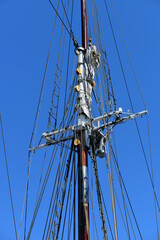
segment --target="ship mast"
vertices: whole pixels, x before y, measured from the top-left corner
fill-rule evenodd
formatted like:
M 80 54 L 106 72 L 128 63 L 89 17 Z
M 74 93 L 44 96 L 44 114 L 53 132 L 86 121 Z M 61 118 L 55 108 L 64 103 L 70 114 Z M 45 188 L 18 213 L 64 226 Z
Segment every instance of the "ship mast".
M 80 136 L 81 143 L 78 147 L 78 199 L 78 239 L 81 240 L 85 240 L 90 239 L 89 234 L 89 216 L 88 185 L 88 153 L 86 149 L 85 148 L 85 139 L 84 135 L 85 133 L 82 129 Z M 87 36 L 87 17 L 86 4 L 86 0 L 81 0 L 81 15 L 82 35 L 82 48 L 84 49 L 80 49 L 78 58 L 79 62 L 80 64 L 82 59 L 83 60 L 84 56 L 84 52 L 88 45 Z M 86 120 L 86 115 L 84 119 L 84 114 L 82 113 L 81 115 L 81 111 L 80 109 L 78 117 L 78 121 L 82 121 L 82 126 L 84 121 Z M 83 67 L 84 69 L 83 63 L 82 66 L 79 66 L 84 74 L 84 76 L 82 76 L 83 80 L 84 81 L 86 77 L 84 71 Z
M 78 151 L 78 240 L 90 240 L 89 213 L 89 192 L 88 169 L 88 155 L 89 155 L 93 165 L 99 211 L 101 223 L 101 227 L 103 234 L 103 239 L 108 240 L 108 236 L 105 217 L 102 200 L 100 184 L 97 165 L 97 158 L 106 158 L 106 143 L 111 132 L 114 127 L 127 121 L 147 114 L 147 110 L 140 112 L 131 114 L 122 111 L 122 107 L 113 111 L 105 112 L 97 117 L 93 117 L 91 114 L 91 108 L 92 100 L 91 96 L 93 88 L 95 87 L 95 83 L 94 79 L 96 70 L 100 67 L 100 53 L 98 53 L 96 46 L 91 42 L 91 38 L 87 39 L 87 17 L 86 0 L 81 0 L 81 14 L 82 36 L 82 45 L 80 46 L 75 40 L 73 32 L 71 31 L 72 40 L 73 40 L 78 61 L 76 72 L 77 76 L 77 84 L 74 88 L 76 93 L 76 102 L 74 112 L 77 112 L 77 123 L 73 125 L 72 124 L 59 129 L 53 129 L 52 131 L 43 133 L 41 138 L 46 142 L 41 144 L 28 150 L 33 151 L 38 149 L 62 143 L 69 140 L 74 140 L 74 144 Z M 62 187 L 61 195 L 59 198 L 59 209 L 57 206 L 56 209 L 54 219 L 49 227 L 49 231 L 50 237 L 54 225 L 54 230 L 52 234 L 52 238 L 57 240 L 58 239 L 62 216 L 65 198 L 66 189 L 69 173 L 69 168 L 72 156 L 73 143 L 72 141 L 71 150 L 69 157 L 69 165 L 66 163 L 66 170 Z M 27 239 L 29 239 L 34 223 L 36 215 L 38 211 L 36 211 L 30 227 Z M 117 234 L 115 216 L 113 212 L 113 214 L 115 229 L 115 239 L 119 239 Z M 74 211 L 74 240 L 75 238 L 75 213 Z M 75 187 L 74 189 L 74 199 L 75 197 Z M 76 184 L 75 178 L 73 183 Z M 75 156 L 72 160 L 75 161 Z M 74 203 L 75 205 L 75 198 Z M 114 206 L 113 211 L 114 213 Z

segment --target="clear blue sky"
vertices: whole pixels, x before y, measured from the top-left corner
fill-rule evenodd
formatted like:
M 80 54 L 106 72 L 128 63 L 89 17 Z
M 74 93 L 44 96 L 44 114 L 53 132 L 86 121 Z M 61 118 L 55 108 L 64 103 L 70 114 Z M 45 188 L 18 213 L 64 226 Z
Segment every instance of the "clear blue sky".
M 0 0 L 0 111 L 2 116 L 8 161 L 16 218 L 17 228 L 19 225 L 26 181 L 28 149 L 34 119 L 48 51 L 53 22 L 53 12 L 48 1 L 41 1 L 35 0 L 23 1 L 17 0 L 13 1 L 7 0 Z M 159 107 L 160 97 L 159 93 L 160 87 L 160 10 L 160 0 L 136 0 L 132 1 L 122 0 L 120 1 L 114 0 L 115 5 L 127 44 L 139 81 L 147 107 L 149 115 L 151 139 L 156 188 L 158 197 L 160 200 L 160 179 L 159 175 L 160 169 L 159 153 L 160 145 L 159 135 L 160 131 L 160 127 L 159 123 L 160 115 Z M 122 168 L 123 175 L 140 225 L 145 240 L 157 240 L 154 214 L 153 195 L 150 183 L 139 142 L 135 128 L 134 123 L 127 123 L 128 131 L 124 126 L 116 129 L 117 143 L 117 147 Z M 9 240 L 14 239 L 14 229 L 4 157 L 2 143 L 1 132 L 0 134 L 0 239 Z M 110 61 L 112 78 L 115 86 L 115 93 L 118 100 L 118 104 L 125 110 L 130 108 L 128 103 L 125 99 L 126 93 L 118 81 L 123 75 L 119 76 L 118 61 L 112 41 L 111 33 L 109 30 L 105 37 Z M 132 88 L 133 76 L 126 61 L 126 54 L 114 19 L 115 30 L 121 51 L 122 58 L 130 88 L 132 98 L 136 111 L 143 110 L 143 105 L 138 96 L 138 92 L 135 86 L 135 81 Z M 145 144 L 146 151 L 149 157 L 147 137 L 147 128 L 146 119 L 143 119 L 140 123 Z M 74 21 L 73 30 L 80 41 L 79 21 Z M 33 169 L 33 175 L 36 174 L 36 167 L 39 163 L 37 159 Z M 79 5 L 77 0 L 75 6 L 76 11 L 79 11 Z M 108 29 L 107 19 L 103 19 L 104 23 Z M 47 101 L 45 96 L 44 102 Z M 160 213 L 158 217 L 160 221 Z M 45 118 L 45 125 L 47 121 Z M 111 50 L 112 46 L 114 51 Z

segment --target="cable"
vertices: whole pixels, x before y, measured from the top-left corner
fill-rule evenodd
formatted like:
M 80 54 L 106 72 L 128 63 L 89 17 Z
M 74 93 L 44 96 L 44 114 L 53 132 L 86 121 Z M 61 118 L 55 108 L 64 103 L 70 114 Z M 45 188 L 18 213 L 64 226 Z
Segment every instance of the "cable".
M 111 136 L 108 136 L 107 141 L 108 139 L 106 146 L 107 144 L 107 151 L 106 149 L 107 153 L 106 162 L 106 167 L 108 167 L 108 171 L 109 173 L 108 177 L 110 192 L 111 202 L 112 208 L 112 212 L 114 224 L 114 227 L 115 239 L 118 240 L 118 235 L 117 218 L 116 213 L 115 196 L 114 191 L 115 191 L 114 187 L 113 174 L 112 162 L 109 145 L 110 141 L 109 137 Z M 108 163 L 107 161 L 108 159 Z
M 63 223 L 63 227 L 62 232 L 61 239 L 63 239 L 64 230 L 66 219 L 67 212 L 68 208 L 69 197 L 70 189 L 68 189 L 68 191 L 66 203 L 65 214 Z M 70 177 L 69 186 L 71 184 L 73 171 L 73 160 L 72 163 Z M 57 237 L 56 239 L 58 239 Z M 58 235 L 57 236 L 58 238 Z
M 44 230 L 42 239 L 44 239 L 45 233 L 46 230 L 49 217 L 49 214 L 50 216 L 50 220 L 47 232 L 47 236 L 48 234 L 49 234 L 49 230 L 50 226 L 53 213 L 55 201 L 56 201 L 56 205 L 57 204 L 58 200 L 58 197 L 57 196 L 60 192 L 58 188 L 62 181 L 62 177 L 60 181 L 58 181 L 59 175 L 63 175 L 65 162 L 66 158 L 66 154 L 67 152 L 65 149 L 62 165 L 62 169 L 60 165 L 62 157 L 63 149 L 63 147 L 61 147 L 60 156 L 57 172 L 54 183 L 54 186 L 52 192 L 50 203 L 49 207 L 46 221 Z M 51 204 L 52 206 L 52 211 L 51 208 Z M 56 210 L 56 206 L 55 207 L 55 212 Z M 51 214 L 50 215 L 50 210 L 51 210 Z M 54 195 L 54 199 L 53 201 L 53 197 Z M 61 168 L 61 172 L 60 170 Z M 47 237 L 46 235 L 46 239 Z
M 53 27 L 50 44 L 47 58 L 46 63 L 43 80 L 42 83 L 39 99 L 37 109 L 35 118 L 32 133 L 29 148 L 33 147 L 35 143 L 36 134 L 38 123 L 40 110 L 42 99 L 44 86 L 45 84 L 46 76 L 49 60 L 51 49 L 53 39 L 54 31 L 57 17 L 57 13 L 54 20 L 54 22 Z M 29 177 L 31 165 L 32 161 L 33 151 L 31 153 L 31 157 L 30 159 L 30 154 L 29 152 L 28 165 L 28 169 L 27 180 L 26 187 L 23 204 L 20 223 L 18 237 L 19 240 L 21 226 L 23 215 L 25 200 L 26 200 L 25 218 L 24 236 L 24 240 L 25 239 L 26 233 L 26 228 L 27 214 L 28 196 L 28 191 Z M 58 0 L 57 9 L 58 12 L 59 4 L 60 0 Z M 33 145 L 32 143 L 33 141 Z
M 107 11 L 108 16 L 112 33 L 114 40 L 114 42 L 115 44 L 118 57 L 122 72 L 128 96 L 132 110 L 133 113 L 134 111 L 134 110 L 130 94 L 128 86 L 125 75 L 121 60 L 119 51 L 115 36 L 113 29 L 112 23 L 111 20 L 109 13 L 108 7 L 106 1 L 107 0 L 104 0 L 106 9 Z M 151 174 L 147 160 L 146 154 L 144 148 L 144 147 L 141 136 L 139 128 L 137 122 L 136 118 L 135 121 L 137 131 L 141 146 L 145 161 L 147 169 L 151 183 L 153 190 L 153 194 L 154 192 L 156 202 L 158 207 L 159 213 L 160 211 L 160 207 L 156 192 L 155 191 L 154 185 L 153 178 Z
M 53 164 L 56 154 L 58 147 L 59 146 L 55 146 L 55 148 L 53 150 L 50 160 L 47 170 L 43 183 L 39 197 L 33 216 L 31 224 L 29 230 L 27 237 L 27 240 L 31 239 L 30 238 L 31 232 L 33 228 L 37 214 L 42 200 L 43 196 L 48 180 Z
M 129 52 L 124 36 L 116 11 L 113 1 L 114 0 L 111 0 L 112 7 L 118 24 L 120 32 L 121 32 L 122 37 L 127 53 L 130 64 L 132 68 L 137 85 L 143 102 L 145 109 L 147 108 L 146 105 L 143 95 L 141 90 L 140 85 L 138 81 L 137 75 L 130 55 Z M 147 116 L 147 124 L 148 130 L 149 146 L 150 155 L 151 167 L 151 174 L 152 174 L 151 176 L 153 184 L 152 184 L 154 195 L 155 212 L 156 218 L 157 232 L 158 238 L 159 240 L 159 230 L 158 225 L 157 210 L 156 203 L 157 203 L 159 211 L 160 211 L 159 207 L 159 203 L 157 201 L 156 192 L 155 194 L 154 180 L 153 165 L 151 149 L 151 145 L 149 129 L 149 123 L 148 114 Z M 148 165 L 147 168 L 148 170 Z
M 119 28 L 121 33 L 122 37 L 127 53 L 129 60 L 130 63 L 134 74 L 137 85 L 142 99 L 145 109 L 147 109 L 146 106 L 146 104 L 141 90 L 140 85 L 138 81 L 138 80 L 134 66 L 130 55 L 129 52 L 124 36 L 120 23 L 120 22 L 117 15 L 113 1 L 114 0 L 111 0 L 111 2 L 114 12 Z
M 94 149 L 91 149 L 92 153 L 91 157 L 93 164 L 95 179 L 96 184 L 97 196 L 99 206 L 99 210 L 101 218 L 101 225 L 103 233 L 103 238 L 106 240 L 108 240 L 108 235 L 107 231 L 105 218 L 104 214 L 102 201 L 100 189 L 100 184 L 98 174 L 97 164 L 96 157 L 94 151 Z M 92 148 L 94 148 L 93 145 Z
M 14 210 L 13 201 L 11 189 L 10 179 L 9 175 L 9 171 L 8 167 L 7 158 L 5 144 L 4 137 L 3 128 L 1 114 L 0 112 L 0 122 L 2 135 L 3 145 L 5 158 L 6 168 L 8 181 L 9 189 L 11 203 L 12 211 L 13 219 L 14 223 L 14 227 L 15 231 L 16 239 L 18 239 L 17 232 L 16 223 Z
M 67 21 L 69 25 L 70 29 L 72 29 L 71 24 L 69 21 L 68 16 L 66 12 L 65 7 L 63 1 L 64 0 L 61 0 L 62 5 L 64 10 L 64 13 L 66 16 Z
M 97 238 L 99 240 L 98 232 L 97 228 L 97 224 L 96 223 L 94 211 L 93 198 L 93 193 L 91 196 L 90 187 L 89 189 L 90 196 L 91 202 L 92 211 L 93 217 L 93 221 L 94 219 L 93 224 L 93 240 L 94 238 L 94 223 L 95 225 L 95 226 Z M 92 180 L 91 180 L 93 184 L 93 181 L 93 173 L 91 177 L 92 179 Z
M 150 155 L 151 167 L 151 171 L 153 183 L 154 184 L 154 180 L 153 165 L 152 154 L 151 147 L 151 143 L 150 134 L 149 119 L 147 114 L 147 122 L 148 132 L 149 146 Z M 157 211 L 156 200 L 155 191 L 154 193 L 154 200 L 155 210 L 156 220 L 157 232 L 158 240 L 159 240 L 159 229 L 158 222 Z M 154 190 L 155 188 L 155 184 L 154 186 L 153 184 Z
M 72 39 L 75 47 L 78 47 L 78 42 L 76 40 L 74 36 L 74 34 L 71 28 L 69 32 L 69 30 L 62 19 L 58 12 L 51 1 L 52 0 L 49 0 L 49 2 L 56 13 L 58 17 L 64 26 L 66 30 Z
M 68 83 L 69 71 L 70 59 L 70 55 L 71 43 L 70 45 L 71 41 L 71 37 L 70 35 L 69 41 L 68 52 L 67 67 L 67 72 L 65 86 L 65 90 L 64 105 L 64 113 L 65 115 L 66 100 L 67 95 Z M 74 4 L 74 0 L 72 2 L 72 3 L 71 18 L 71 22 L 70 29 L 71 31 L 73 16 L 73 12 Z
M 63 61 L 64 57 L 64 53 L 65 47 L 64 48 L 66 35 L 66 30 L 65 30 L 63 43 L 62 56 L 61 65 L 59 69 L 59 67 L 60 57 L 62 41 L 63 29 L 63 24 L 62 24 L 60 37 L 59 46 L 57 61 L 55 74 L 54 83 L 52 94 L 51 104 L 49 116 L 48 120 L 48 124 L 47 131 L 49 131 L 50 117 L 51 115 L 54 119 L 54 127 L 56 130 L 57 124 L 57 118 L 58 114 L 59 100 L 60 90 L 62 74 Z M 57 98 L 57 102 L 55 104 L 54 102 L 56 96 Z M 63 20 L 64 22 L 65 13 L 63 13 Z M 56 107 L 55 114 L 53 111 L 53 106 L 55 109 Z M 67 6 L 67 12 L 68 10 L 69 4 L 69 0 Z M 60 78 L 58 75 L 58 69 L 60 73 Z M 58 85 L 57 83 L 57 79 L 59 79 Z M 58 89 L 58 93 L 57 94 L 56 89 Z M 65 2 L 65 7 L 66 5 L 66 0 Z M 55 108 L 54 106 L 56 104 Z
M 130 235 L 128 221 L 126 209 L 126 204 L 125 200 L 122 186 L 121 179 L 118 173 L 117 171 L 117 173 L 119 182 L 122 196 L 123 204 L 125 214 L 127 229 L 127 231 L 129 239 L 130 239 Z M 118 161 L 117 152 L 115 139 L 114 135 L 114 131 L 112 134 L 114 145 L 115 150 L 116 154 L 117 161 Z M 134 235 L 135 237 L 134 229 L 132 228 Z M 111 142 L 110 145 L 111 147 Z M 131 225 L 132 227 L 132 222 Z M 129 217 L 130 219 L 130 216 Z
M 47 232 L 46 239 L 50 239 L 51 233 L 53 237 L 56 235 L 57 221 L 58 213 L 59 209 L 58 208 L 58 203 L 60 206 L 60 198 L 61 193 L 60 189 L 62 182 L 62 180 L 65 168 L 64 168 L 66 161 L 67 155 L 67 151 L 66 149 L 63 155 L 63 148 L 62 146 L 60 153 L 60 158 L 58 168 L 58 170 L 55 181 L 56 184 L 53 190 L 54 190 L 54 199 L 52 204 L 52 208 L 50 216 L 50 219 Z M 62 154 L 63 156 L 63 161 L 61 165 Z M 53 227 L 53 221 L 54 223 L 54 230 Z M 51 201 L 52 203 L 52 198 Z
M 118 162 L 117 160 L 114 152 L 112 146 L 111 147 L 113 155 L 114 163 L 117 169 L 122 182 L 122 184 L 124 188 L 128 201 L 129 205 L 130 205 L 131 211 L 133 216 L 138 230 L 141 240 L 143 240 L 141 232 L 136 218 L 133 208 L 131 204 L 131 202 L 127 191 L 126 187 L 124 183 L 124 181 L 122 177 Z

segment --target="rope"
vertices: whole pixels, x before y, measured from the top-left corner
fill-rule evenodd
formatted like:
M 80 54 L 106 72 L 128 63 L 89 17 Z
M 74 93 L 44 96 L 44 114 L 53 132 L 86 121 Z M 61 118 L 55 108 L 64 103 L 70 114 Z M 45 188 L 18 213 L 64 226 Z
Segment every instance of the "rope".
M 128 86 L 125 75 L 121 60 L 119 51 L 115 36 L 113 29 L 112 23 L 111 20 L 109 13 L 108 7 L 106 1 L 107 0 L 104 0 L 106 9 L 107 11 L 108 16 L 112 33 L 114 40 L 114 42 L 115 44 L 118 57 L 122 72 L 128 96 L 132 110 L 133 113 L 134 111 L 134 110 L 130 94 Z M 149 176 L 149 177 L 152 187 L 155 199 L 156 202 L 158 207 L 159 213 L 160 211 L 160 207 L 156 192 L 155 191 L 154 184 L 154 180 L 149 168 L 149 167 L 146 155 L 140 132 L 137 122 L 136 118 L 135 121 L 137 131 L 141 146 L 145 161 L 147 169 Z
M 66 102 L 66 98 L 67 94 L 68 84 L 69 70 L 70 60 L 70 56 L 71 42 L 71 37 L 70 35 L 69 41 L 68 52 L 67 67 L 67 72 L 65 86 L 65 90 L 64 105 L 64 114 L 65 112 Z M 73 15 L 74 1 L 74 0 L 72 2 L 71 18 L 71 20 L 70 31 L 72 27 Z
M 14 210 L 13 201 L 11 189 L 11 187 L 9 173 L 7 158 L 5 144 L 3 129 L 1 114 L 0 112 L 0 121 L 2 136 L 3 146 L 4 150 L 5 160 L 7 175 L 9 188 L 10 197 L 12 210 L 13 219 L 14 223 L 14 227 L 15 231 L 16 239 L 18 239 L 17 232 L 16 223 Z
M 114 240 L 113 232 L 112 231 L 111 224 L 109 218 L 109 217 L 106 206 L 103 194 L 101 187 L 100 185 L 101 196 L 102 194 L 102 200 L 104 205 L 105 213 L 106 213 L 107 219 L 109 226 L 110 231 L 112 238 L 112 240 Z
M 118 20 L 118 15 L 117 15 L 113 1 L 114 0 L 111 0 L 111 2 L 114 12 L 119 28 L 121 33 L 124 44 L 126 49 L 130 64 L 132 68 L 136 82 L 141 96 L 145 109 L 147 109 L 146 106 L 146 104 L 141 90 L 139 82 L 137 76 L 132 60 L 127 46 L 124 36 L 120 23 L 119 18 Z
M 141 232 L 136 218 L 131 202 L 127 191 L 126 187 L 124 183 L 124 181 L 122 177 L 118 162 L 113 150 L 113 148 L 111 147 L 113 155 L 114 162 L 115 166 L 116 167 L 122 182 L 122 184 L 124 188 L 124 190 L 126 194 L 128 201 L 128 202 L 130 206 L 133 217 L 137 228 L 140 236 L 141 240 L 143 240 Z
M 55 148 L 53 150 L 49 164 L 49 166 L 48 166 L 44 181 L 43 182 L 43 183 L 39 197 L 33 216 L 31 224 L 29 230 L 27 238 L 27 240 L 31 239 L 30 238 L 31 232 L 33 228 L 37 214 L 42 200 L 43 196 L 48 180 L 53 164 L 56 154 L 58 147 L 59 146 L 55 146 Z
M 153 184 L 154 184 L 154 179 L 153 164 L 152 156 L 151 145 L 150 132 L 149 121 L 148 114 L 147 116 L 147 124 L 148 132 L 149 146 L 150 155 L 151 167 L 151 171 Z M 155 208 L 156 222 L 157 232 L 158 240 L 159 240 L 159 229 L 158 222 L 157 209 L 156 200 L 155 189 L 155 185 L 153 185 L 154 194 L 154 204 Z
M 68 16 L 65 9 L 65 4 L 64 6 L 63 0 L 61 0 L 62 5 L 63 7 L 64 13 L 66 16 L 67 21 L 69 25 L 70 29 L 72 29 L 71 24 L 69 21 Z
M 117 15 L 113 1 L 114 0 L 111 0 L 112 5 L 117 22 L 121 33 L 122 37 L 127 53 L 129 60 L 130 63 L 133 71 L 136 82 L 141 96 L 145 109 L 147 109 L 145 101 L 141 90 L 140 86 L 135 69 L 129 52 L 124 36 L 120 23 L 119 18 L 118 20 L 118 15 Z M 159 240 L 159 232 L 158 221 L 157 212 L 157 208 L 156 204 L 158 204 L 157 201 L 155 194 L 154 187 L 154 180 L 153 163 L 151 149 L 150 131 L 149 128 L 149 119 L 147 114 L 147 126 L 148 130 L 149 146 L 150 155 L 151 167 L 151 171 L 153 184 L 154 198 L 155 211 L 156 219 L 157 232 L 158 238 Z M 159 212 L 160 210 L 158 206 Z
M 59 65 L 61 49 L 62 41 L 63 28 L 63 24 L 62 24 L 60 37 L 59 46 L 58 55 L 57 59 L 56 70 L 55 74 L 53 90 L 52 95 L 50 111 L 49 115 L 47 131 L 49 130 L 48 127 L 49 129 L 50 120 L 50 116 L 52 116 L 53 114 L 53 110 L 55 95 L 58 98 L 56 104 L 55 102 L 56 106 L 56 109 L 54 115 L 55 117 L 54 118 L 55 123 L 54 126 L 55 130 L 57 126 L 57 125 L 58 105 L 59 107 L 59 96 L 60 92 L 61 80 L 62 70 L 61 70 L 63 66 L 63 64 L 65 44 L 66 30 L 65 33 L 63 43 L 62 57 L 61 64 L 61 65 L 60 70 L 58 65 Z M 58 69 L 60 73 L 60 78 L 58 78 Z M 69 4 L 69 0 L 68 2 L 67 11 L 68 11 Z M 58 87 L 57 85 L 57 79 L 59 79 Z M 63 22 L 64 20 L 65 14 L 63 14 Z M 58 88 L 58 93 L 55 93 L 57 88 Z M 65 2 L 65 7 L 66 5 L 66 0 Z
M 78 42 L 76 40 L 73 32 L 71 28 L 69 32 L 69 30 L 62 19 L 58 12 L 51 1 L 52 0 L 49 0 L 49 2 L 56 13 L 56 14 L 64 26 L 67 32 L 70 36 L 71 37 L 75 47 L 78 47 Z
M 121 190 L 123 203 L 125 214 L 126 222 L 127 226 L 127 230 L 129 239 L 130 239 L 130 235 L 128 222 L 126 210 L 126 205 L 123 191 L 121 179 L 118 173 L 118 178 Z M 117 160 L 118 162 L 117 152 L 115 139 L 114 134 L 113 132 L 112 135 L 113 138 L 115 151 Z M 135 237 L 134 229 L 132 228 L 134 235 Z M 132 227 L 132 222 L 131 225 Z
M 111 159 L 110 159 L 108 146 L 110 142 L 109 139 L 109 138 L 108 136 L 107 149 L 106 165 L 107 167 L 108 165 L 108 170 L 109 174 L 108 179 L 109 177 L 109 183 L 111 200 L 112 210 L 114 225 L 115 240 L 118 240 L 118 232 L 117 223 L 116 208 L 115 203 L 114 188 L 113 175 L 112 175 L 113 173 L 112 166 L 110 166 Z M 107 159 L 108 157 L 108 161 L 107 163 Z
M 68 152 L 65 150 L 63 161 L 62 165 L 63 165 L 62 169 L 60 166 L 62 155 L 63 147 L 61 147 L 60 157 L 57 171 L 56 177 L 55 179 L 53 188 L 51 198 L 49 207 L 46 221 L 44 230 L 42 239 L 44 239 L 45 233 L 46 230 L 49 217 L 49 214 L 51 215 L 50 220 L 52 217 L 53 210 L 54 208 L 54 204 L 57 199 L 57 203 L 58 201 L 58 196 L 56 199 L 56 195 L 61 192 L 59 191 L 58 186 L 59 185 L 61 185 L 62 177 L 60 183 L 58 180 L 59 175 L 63 175 L 64 170 L 64 166 L 66 158 L 65 154 Z M 47 234 L 48 234 L 50 226 L 50 222 L 49 224 Z M 51 204 L 52 206 L 52 211 L 51 208 Z M 53 197 L 54 195 L 54 199 L 53 201 Z M 51 210 L 51 214 L 50 214 L 50 210 Z M 61 168 L 61 173 L 60 171 Z M 58 192 L 57 190 L 58 188 Z M 49 221 L 51 222 L 51 220 Z M 55 210 L 56 212 L 56 209 Z M 47 239 L 47 236 L 46 237 Z
M 66 202 L 65 214 L 63 223 L 63 227 L 61 239 L 63 239 L 64 229 L 65 224 L 66 220 L 67 211 L 68 209 L 69 195 L 70 191 L 69 190 L 71 189 L 68 189 L 67 201 Z M 69 185 L 71 185 L 72 176 L 73 172 L 73 162 L 72 160 L 71 174 L 70 178 Z
M 101 217 L 101 225 L 103 233 L 103 238 L 106 240 L 108 240 L 108 237 L 106 225 L 105 218 L 104 214 L 102 201 L 100 189 L 100 184 L 98 175 L 97 166 L 96 158 L 94 153 L 93 152 L 91 158 L 93 162 L 93 164 L 94 172 L 96 184 L 97 196 L 99 205 L 99 209 Z
M 94 211 L 93 200 L 93 196 L 91 196 L 90 189 L 89 187 L 89 190 L 91 202 L 92 211 L 93 215 L 93 221 L 94 219 L 93 224 L 94 222 L 93 227 L 94 230 L 94 223 L 95 225 L 95 226 L 97 238 L 99 240 L 98 232 L 96 223 Z M 94 234 L 93 233 L 93 235 L 94 235 Z
M 66 169 L 64 181 L 64 186 L 62 200 L 61 206 L 60 215 L 58 226 L 57 235 L 56 234 L 56 239 L 58 239 L 58 237 L 60 226 L 62 214 L 63 208 L 65 197 L 66 190 L 68 178 L 69 173 L 69 169 L 71 161 L 73 150 L 72 152 L 73 148 L 74 141 L 72 141 L 71 148 L 70 156 L 69 157 L 69 161 Z M 73 161 L 72 164 L 73 165 Z M 73 168 L 73 166 L 71 167 Z
M 54 32 L 57 17 L 57 13 L 54 20 L 54 22 L 53 27 L 50 44 L 47 58 L 44 75 L 42 84 L 39 99 L 36 114 L 33 127 L 30 143 L 29 148 L 31 148 L 31 146 L 34 146 L 35 142 L 36 135 L 38 123 L 40 110 L 42 99 L 44 86 L 45 84 L 46 76 L 49 60 L 51 49 Z M 25 239 L 26 233 L 26 228 L 27 214 L 28 196 L 28 190 L 29 178 L 31 165 L 32 161 L 33 151 L 31 153 L 31 157 L 30 159 L 30 154 L 29 152 L 28 165 L 28 171 L 26 187 L 25 191 L 23 204 L 20 223 L 18 237 L 18 240 L 20 235 L 21 226 L 23 215 L 25 200 L 26 198 L 26 202 L 25 219 L 24 235 L 24 239 Z M 58 11 L 59 5 L 60 0 L 58 0 L 57 9 Z M 33 145 L 32 143 L 33 141 Z
M 58 172 L 55 181 L 56 184 L 53 190 L 54 192 L 54 199 L 52 204 L 52 208 L 50 216 L 50 219 L 48 227 L 46 239 L 50 239 L 51 233 L 53 237 L 54 236 L 56 235 L 57 222 L 58 210 L 59 210 L 57 206 L 60 204 L 60 197 L 59 197 L 61 192 L 60 189 L 61 183 L 62 185 L 62 180 L 64 172 L 64 168 L 66 161 L 67 155 L 67 151 L 65 150 L 63 158 L 63 160 L 62 164 L 61 163 L 62 156 L 63 152 L 63 148 L 61 148 L 60 158 L 58 168 Z M 54 223 L 54 230 L 53 227 L 53 221 Z M 52 198 L 51 201 L 49 202 L 52 202 Z M 61 180 L 60 178 L 61 176 Z M 49 212 L 48 213 L 49 215 Z

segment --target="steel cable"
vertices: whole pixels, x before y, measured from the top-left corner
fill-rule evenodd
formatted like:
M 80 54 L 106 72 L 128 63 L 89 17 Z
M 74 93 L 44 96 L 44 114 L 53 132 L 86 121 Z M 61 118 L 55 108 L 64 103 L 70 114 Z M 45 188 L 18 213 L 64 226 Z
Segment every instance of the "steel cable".
M 105 5 L 108 17 L 110 24 L 111 29 L 114 40 L 114 42 L 115 44 L 118 57 L 122 72 L 128 96 L 132 110 L 133 113 L 134 111 L 134 110 L 130 94 L 128 86 L 125 75 L 124 70 L 123 68 L 121 59 L 118 47 L 114 32 L 110 16 L 108 8 L 106 1 L 107 0 L 104 0 Z M 150 180 L 152 186 L 155 199 L 156 202 L 158 207 L 159 213 L 160 211 L 160 207 L 156 192 L 155 191 L 154 183 L 153 179 L 154 180 L 149 168 L 149 167 L 146 155 L 144 148 L 144 147 L 141 136 L 137 121 L 135 118 L 135 122 L 137 131 L 141 146 L 145 161 L 146 165 Z M 157 222 L 157 217 L 156 220 Z M 158 227 L 158 222 L 157 225 Z M 155 208 L 156 210 L 156 207 Z
M 130 64 L 133 71 L 136 82 L 141 96 L 145 109 L 147 109 L 145 101 L 142 93 L 138 79 L 133 63 L 127 46 L 122 29 L 120 23 L 119 19 L 118 18 L 118 14 L 117 16 L 116 10 L 114 5 L 113 0 L 111 0 L 112 7 L 118 24 L 120 32 L 122 36 L 122 37 L 126 50 Z M 153 163 L 151 149 L 150 133 L 149 128 L 149 119 L 147 114 L 147 124 L 148 132 L 149 144 L 150 154 L 151 166 L 151 170 L 153 185 L 154 183 L 154 178 L 153 167 Z M 159 238 L 159 230 L 158 223 L 157 210 L 156 203 L 157 205 L 156 201 L 157 203 L 156 197 L 154 192 L 154 194 L 155 210 L 156 220 L 157 230 L 158 240 Z M 154 191 L 154 189 L 152 190 Z
M 142 236 L 137 220 L 132 206 L 127 190 L 123 179 L 122 176 L 119 166 L 118 162 L 113 149 L 112 146 L 111 146 L 113 157 L 114 162 L 115 166 L 116 167 L 122 182 L 123 187 L 127 197 L 128 203 L 129 203 L 132 214 L 137 227 L 137 229 L 139 233 L 141 240 L 143 240 Z
M 32 133 L 29 148 L 34 147 L 35 142 L 36 134 L 38 123 L 40 110 L 42 99 L 43 93 L 46 77 L 47 70 L 48 66 L 51 49 L 54 32 L 57 17 L 57 13 L 55 16 L 52 33 L 51 35 L 51 39 L 49 49 L 47 58 L 46 63 L 43 80 L 42 83 L 39 99 L 37 109 L 35 118 Z M 20 223 L 18 237 L 19 240 L 21 226 L 23 215 L 24 208 L 25 202 L 26 199 L 25 219 L 24 235 L 24 239 L 25 239 L 26 231 L 27 211 L 28 199 L 28 187 L 30 171 L 32 161 L 33 151 L 31 153 L 31 158 L 29 152 L 28 165 L 28 169 L 27 180 L 26 187 L 25 191 L 23 204 Z M 59 5 L 60 0 L 58 0 L 57 9 L 58 11 Z
M 8 164 L 6 150 L 4 136 L 2 121 L 1 112 L 0 115 L 0 122 L 2 135 L 3 147 L 4 151 L 5 159 L 6 168 L 8 181 L 9 189 L 11 203 L 12 211 L 13 219 L 14 223 L 14 227 L 15 231 L 16 239 L 18 239 L 16 224 L 14 209 L 13 202 L 11 187 L 9 173 Z

